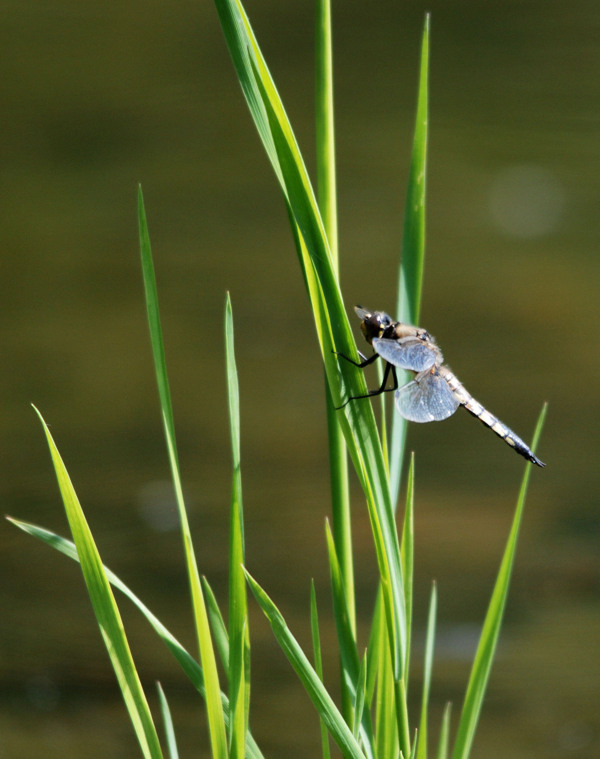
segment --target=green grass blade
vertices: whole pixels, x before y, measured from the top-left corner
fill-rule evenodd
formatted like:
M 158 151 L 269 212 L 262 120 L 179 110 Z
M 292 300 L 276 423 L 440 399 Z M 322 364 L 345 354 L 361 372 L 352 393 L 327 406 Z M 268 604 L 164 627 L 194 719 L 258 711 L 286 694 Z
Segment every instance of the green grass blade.
M 406 606 L 406 619 L 407 641 L 404 674 L 405 680 L 408 681 L 411 650 L 414 567 L 414 454 L 410 461 L 407 483 L 407 490 L 405 511 L 401 544 L 401 555 L 405 602 Z
M 178 759 L 179 757 L 176 741 L 174 727 L 170 710 L 165 694 L 160 682 L 157 682 L 157 688 L 160 706 L 163 718 L 169 759 Z
M 365 759 L 365 756 L 340 712 L 296 640 L 289 629 L 282 615 L 269 597 L 247 571 L 246 576 L 252 591 L 258 603 L 268 620 L 275 636 L 284 653 L 290 662 L 330 733 L 345 757 L 356 759 Z
M 229 677 L 231 722 L 230 747 L 230 759 L 243 759 L 248 718 L 250 691 L 250 648 L 248 626 L 247 591 L 245 578 L 242 568 L 245 561 L 240 445 L 240 419 L 238 378 L 234 352 L 233 319 L 231 300 L 227 293 L 225 313 L 226 368 L 233 468 L 230 531 L 229 596 L 229 640 L 230 644 Z
M 331 0 L 317 0 L 316 49 L 316 149 L 317 183 L 319 208 L 329 243 L 334 268 L 338 271 L 338 237 L 335 159 L 334 104 L 333 89 L 332 39 L 331 24 Z
M 41 421 L 49 448 L 61 495 L 81 566 L 89 596 L 137 738 L 144 756 L 158 759 L 162 757 L 160 744 L 147 701 L 136 670 L 125 633 L 121 617 L 95 543 L 65 466 L 48 428 L 39 411 L 35 409 Z
M 399 748 L 398 727 L 396 717 L 394 681 L 390 647 L 387 642 L 387 633 L 385 629 L 385 620 L 382 605 L 378 603 L 376 611 L 381 622 L 373 629 L 379 633 L 379 644 L 377 648 L 378 663 L 377 668 L 376 696 L 375 709 L 376 741 L 376 756 L 382 759 L 389 757 L 397 757 Z M 371 647 L 371 659 L 373 659 L 373 651 Z
M 328 523 L 326 523 L 326 537 L 331 578 L 334 612 L 342 672 L 342 681 L 351 698 L 353 711 L 360 700 L 364 700 L 364 693 L 366 686 L 367 670 L 364 674 L 365 683 L 360 687 L 361 672 L 361 665 L 357 652 L 355 638 L 346 604 L 346 596 L 340 564 L 336 553 L 334 541 Z M 346 722 L 357 725 L 356 730 L 361 729 L 362 743 L 366 755 L 370 757 L 374 755 L 374 740 L 370 714 L 367 709 L 358 721 L 355 713 L 350 715 L 350 722 L 346 715 Z M 359 687 L 363 688 L 363 695 L 359 691 Z
M 177 451 L 173 416 L 160 319 L 157 290 L 148 229 L 141 186 L 138 190 L 138 217 L 141 259 L 149 328 L 165 436 L 181 525 L 186 563 L 194 613 L 194 618 L 200 654 L 204 670 L 209 731 L 214 758 L 223 759 L 227 756 L 227 745 L 217 669 L 205 604 L 202 592 L 184 500 Z
M 311 583 L 310 606 L 311 636 L 312 640 L 316 674 L 323 683 L 324 677 L 319 627 L 317 601 L 314 580 Z M 320 717 L 321 735 L 321 749 L 323 759 L 330 759 L 329 737 L 326 725 Z
M 428 86 L 430 18 L 427 13 L 423 30 L 416 120 L 406 201 L 397 308 L 397 318 L 404 323 L 419 325 L 425 251 L 425 219 L 428 119 Z M 394 413 L 392 418 L 390 472 L 392 503 L 397 503 L 401 479 L 407 423 L 399 414 Z
M 365 393 L 366 387 L 362 373 L 344 361 L 338 362 L 330 352 L 334 349 L 355 356 L 354 343 L 343 305 L 327 240 L 306 170 L 283 106 L 239 0 L 215 0 L 234 63 L 255 122 L 284 193 L 305 281 L 308 289 L 331 393 L 337 404 L 350 395 Z M 394 653 L 393 660 L 396 677 L 401 678 L 405 657 L 405 618 L 399 547 L 392 510 L 386 471 L 371 405 L 351 403 L 338 415 L 347 445 L 367 499 L 384 593 L 390 640 Z
M 206 577 L 201 578 L 203 591 L 206 603 L 207 612 L 214 642 L 221 662 L 225 671 L 229 672 L 229 638 L 226 625 L 217 602 L 215 595 Z
M 356 688 L 356 701 L 354 707 L 354 716 L 353 735 L 358 739 L 361 732 L 365 702 L 366 687 L 367 667 L 367 651 L 365 650 L 363 658 L 360 664 Z
M 202 669 L 198 663 L 182 645 L 133 592 L 109 569 L 103 565 L 105 574 L 112 586 L 124 594 L 139 610 L 170 651 L 190 681 L 203 698 L 205 698 L 205 689 Z M 15 519 L 11 517 L 6 517 L 8 521 L 26 533 L 48 545 L 74 561 L 79 562 L 79 558 L 74 543 L 60 536 L 53 532 L 32 524 Z M 264 759 L 252 735 L 248 734 L 246 744 L 247 756 L 252 759 Z M 221 696 L 226 724 L 229 725 L 229 704 L 227 696 L 222 692 Z
M 317 0 L 316 46 L 316 161 L 318 206 L 329 245 L 333 270 L 339 277 L 337 208 L 335 158 L 331 13 L 331 0 Z M 354 572 L 352 548 L 350 503 L 349 496 L 347 452 L 334 401 L 326 379 L 326 404 L 328 431 L 332 514 L 332 530 L 343 578 L 346 595 L 346 604 L 352 629 L 356 631 Z M 351 710 L 350 694 L 343 688 L 342 701 L 344 714 L 349 714 Z
M 451 714 L 451 704 L 449 701 L 445 706 L 442 718 L 440 733 L 436 755 L 436 759 L 448 759 L 449 753 L 450 720 Z
M 502 622 L 516 550 L 518 538 L 532 464 L 528 463 L 526 466 L 508 539 L 486 616 L 471 672 L 463 705 L 452 755 L 453 759 L 466 759 L 470 753 L 493 661 Z M 534 453 L 545 420 L 547 407 L 544 406 L 537 423 L 532 446 Z
M 437 591 L 435 582 L 432 587 L 429 610 L 426 637 L 422 699 L 421 700 L 421 709 L 418 746 L 416 754 L 417 759 L 427 759 L 428 753 L 428 721 L 429 699 L 433 662 L 435 631 L 437 611 Z

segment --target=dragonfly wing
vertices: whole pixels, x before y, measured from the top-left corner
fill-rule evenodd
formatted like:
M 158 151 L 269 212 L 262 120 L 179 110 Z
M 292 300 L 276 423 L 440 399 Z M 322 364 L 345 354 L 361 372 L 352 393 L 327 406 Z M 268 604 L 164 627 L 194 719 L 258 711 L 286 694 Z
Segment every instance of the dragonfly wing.
M 372 345 L 375 351 L 386 361 L 400 368 L 417 372 L 421 372 L 431 368 L 436 361 L 438 354 L 436 347 L 418 338 L 391 339 L 381 338 L 373 338 Z
M 428 372 L 423 376 L 415 379 L 397 390 L 395 394 L 396 407 L 401 416 L 410 421 L 421 423 L 444 420 L 453 414 L 460 404 L 446 380 L 436 372 Z

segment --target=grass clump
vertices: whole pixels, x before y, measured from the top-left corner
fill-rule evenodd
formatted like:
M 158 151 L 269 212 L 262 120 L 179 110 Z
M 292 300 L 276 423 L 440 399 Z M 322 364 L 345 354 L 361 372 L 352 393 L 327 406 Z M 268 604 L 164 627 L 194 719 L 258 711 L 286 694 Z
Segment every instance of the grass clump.
M 318 194 L 314 193 L 289 120 L 240 0 L 215 0 L 225 37 L 247 103 L 283 194 L 323 357 L 331 468 L 332 518 L 325 535 L 328 552 L 341 675 L 341 700 L 336 705 L 324 682 L 316 593 L 311 589 L 312 662 L 300 646 L 275 603 L 248 570 L 253 558 L 245 556 L 240 445 L 239 393 L 235 360 L 232 306 L 227 296 L 224 317 L 232 465 L 228 606 L 227 623 L 207 580 L 199 576 L 183 494 L 148 228 L 141 189 L 138 200 L 140 241 L 148 320 L 167 448 L 178 507 L 193 610 L 198 661 L 193 657 L 139 599 L 103 564 L 69 476 L 46 424 L 42 421 L 74 542 L 37 527 L 12 519 L 18 527 L 80 562 L 92 604 L 144 757 L 178 756 L 166 695 L 158 691 L 167 737 L 163 750 L 135 666 L 112 590 L 114 586 L 131 599 L 169 649 L 206 703 L 212 757 L 263 757 L 250 731 L 250 636 L 248 624 L 248 588 L 266 616 L 276 638 L 315 707 L 322 726 L 322 755 L 329 758 L 331 738 L 345 756 L 357 759 L 428 757 L 462 759 L 470 753 L 502 621 L 530 471 L 527 465 L 511 529 L 473 663 L 453 745 L 450 741 L 450 707 L 444 711 L 437 748 L 429 747 L 429 703 L 436 624 L 437 590 L 432 587 L 426 636 L 423 688 L 418 715 L 410 714 L 406 695 L 412 648 L 414 461 L 409 462 L 401 535 L 397 532 L 395 512 L 401 481 L 406 422 L 394 413 L 389 438 L 383 413 L 379 429 L 370 403 L 350 403 L 337 412 L 346 397 L 367 392 L 362 374 L 335 354 L 357 355 L 338 280 L 338 269 L 330 10 L 328 0 L 319 0 L 317 16 L 317 160 Z M 417 109 L 398 282 L 398 319 L 418 324 L 424 260 L 427 135 L 429 18 L 423 29 Z M 380 580 L 366 649 L 362 652 L 357 639 L 350 509 L 348 493 L 348 456 L 362 488 L 368 510 Z M 541 418 L 534 439 L 535 446 L 542 424 Z

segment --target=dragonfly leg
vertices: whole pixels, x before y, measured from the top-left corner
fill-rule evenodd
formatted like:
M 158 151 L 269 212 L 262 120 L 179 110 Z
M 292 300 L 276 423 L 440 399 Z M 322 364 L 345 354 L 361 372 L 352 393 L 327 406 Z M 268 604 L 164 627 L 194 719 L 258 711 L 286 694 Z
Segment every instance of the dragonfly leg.
M 354 396 L 350 396 L 342 405 L 335 409 L 339 410 L 346 406 L 351 400 L 356 400 L 374 397 L 386 392 L 395 391 L 398 387 L 398 380 L 395 366 L 388 362 L 386 362 L 382 383 L 378 389 L 374 390 L 370 390 L 367 394 Z M 386 389 L 386 385 L 391 371 L 393 379 L 393 386 Z M 355 365 L 361 368 L 374 360 L 372 356 L 371 358 L 366 360 L 366 363 L 362 365 L 350 360 Z M 375 354 L 375 358 L 377 358 L 377 354 Z
M 336 355 L 344 359 L 355 366 L 359 368 L 363 368 L 372 363 L 380 356 L 375 352 L 371 357 L 367 358 L 358 350 L 358 353 L 362 360 L 361 362 L 357 362 L 352 359 L 344 354 L 336 351 L 331 351 Z

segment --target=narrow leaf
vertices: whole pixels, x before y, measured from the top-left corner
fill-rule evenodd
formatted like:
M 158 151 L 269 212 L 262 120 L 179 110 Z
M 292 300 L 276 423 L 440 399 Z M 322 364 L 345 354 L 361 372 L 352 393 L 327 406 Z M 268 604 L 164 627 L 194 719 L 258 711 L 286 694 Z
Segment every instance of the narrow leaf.
M 474 660 L 462 709 L 452 757 L 456 759 L 466 759 L 470 753 L 494 657 L 504 613 L 520 528 L 532 464 L 527 462 L 523 478 L 512 524 L 495 585 L 485 619 L 482 632 Z M 544 406 L 538 420 L 531 449 L 535 452 L 537 444 L 546 416 L 547 406 Z
M 202 669 L 198 663 L 182 645 L 133 592 L 110 569 L 103 565 L 106 576 L 113 587 L 121 591 L 140 611 L 180 665 L 184 673 L 202 697 L 205 698 L 206 694 Z M 53 532 L 32 524 L 15 519 L 7 516 L 7 520 L 26 533 L 48 545 L 74 561 L 80 562 L 74 543 L 60 536 Z M 251 759 L 263 759 L 263 756 L 252 736 L 248 733 L 246 742 L 247 756 Z M 229 703 L 226 695 L 221 692 L 221 699 L 227 727 L 229 724 Z
M 246 576 L 254 595 L 270 624 L 273 632 L 281 648 L 290 662 L 330 733 L 345 757 L 350 757 L 354 759 L 365 759 L 365 755 L 360 748 L 352 733 L 317 674 L 289 629 L 282 615 L 269 597 L 247 571 Z
M 179 756 L 176 741 L 175 733 L 171 714 L 165 694 L 160 682 L 157 682 L 157 688 L 164 725 L 169 759 L 178 759 Z
M 243 759 L 248 719 L 250 684 L 250 646 L 249 641 L 246 586 L 245 577 L 242 569 L 245 559 L 240 446 L 240 420 L 238 379 L 234 352 L 233 319 L 231 300 L 227 293 L 225 313 L 225 329 L 226 367 L 233 466 L 230 531 L 229 602 L 229 633 L 230 649 L 229 672 L 230 704 L 232 727 L 230 738 L 230 759 Z
M 316 593 L 314 581 L 311 581 L 310 608 L 311 633 L 313 648 L 313 654 L 315 662 L 315 671 L 321 682 L 324 682 L 324 678 L 320 637 Z M 322 718 L 320 718 L 321 734 L 321 747 L 323 759 L 330 759 L 330 755 L 331 757 L 327 727 Z
M 176 443 L 172 408 L 163 342 L 156 283 L 148 228 L 141 187 L 138 187 L 138 217 L 141 259 L 150 335 L 167 448 L 180 519 L 186 563 L 194 613 L 194 618 L 199 649 L 205 677 L 206 702 L 211 745 L 215 759 L 224 759 L 227 755 L 227 744 L 216 661 L 210 631 L 183 495 Z
M 405 323 L 418 325 L 419 320 L 425 255 L 425 219 L 428 119 L 429 34 L 430 26 L 430 18 L 428 13 L 425 19 L 422 39 L 417 111 L 408 185 L 406 200 L 396 318 Z M 392 419 L 390 473 L 392 503 L 396 504 L 398 499 L 404 454 L 407 423 L 399 414 L 394 413 Z
M 451 714 L 451 703 L 448 701 L 444 709 L 440 731 L 436 759 L 448 759 L 449 753 L 450 720 Z
M 91 602 L 137 738 L 144 756 L 156 759 L 162 757 L 160 745 L 149 707 L 136 670 L 125 633 L 121 617 L 95 543 L 67 471 L 49 430 L 39 411 L 34 407 L 45 433 L 62 498 Z
M 421 711 L 419 731 L 419 741 L 416 755 L 418 759 L 427 759 L 428 753 L 428 721 L 429 697 L 432 673 L 435 632 L 437 609 L 437 591 L 435 582 L 432 587 L 428 618 L 426 638 L 422 696 L 421 703 Z

